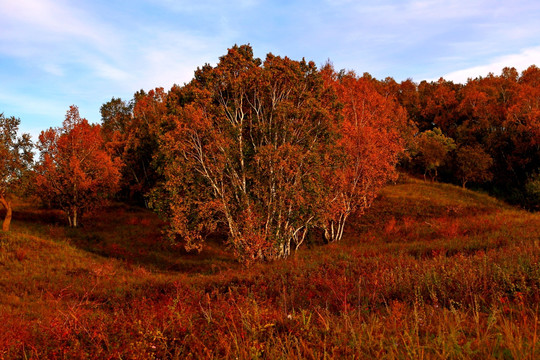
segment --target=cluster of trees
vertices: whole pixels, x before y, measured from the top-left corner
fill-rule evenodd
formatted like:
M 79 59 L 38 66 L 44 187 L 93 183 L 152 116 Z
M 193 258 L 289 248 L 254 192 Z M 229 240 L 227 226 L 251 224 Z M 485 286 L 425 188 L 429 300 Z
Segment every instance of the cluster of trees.
M 188 249 L 201 249 L 207 236 L 215 232 L 226 232 L 229 245 L 240 259 L 248 261 L 286 257 L 301 245 L 313 229 L 318 228 L 328 242 L 341 240 L 348 216 L 369 207 L 379 188 L 396 176 L 396 164 L 405 147 L 404 133 L 412 129 L 407 123 L 407 114 L 394 98 L 382 96 L 371 79 L 348 72 L 336 72 L 329 63 L 319 70 L 313 62 L 297 61 L 269 54 L 264 61 L 254 57 L 250 45 L 232 47 L 216 66 L 206 65 L 196 71 L 193 81 L 183 86 L 175 86 L 167 92 L 160 88 L 147 92 L 139 91 L 130 102 L 115 98 L 101 107 L 102 125 L 92 125 L 80 117 L 77 107 L 71 107 L 62 126 L 43 131 L 36 146 L 39 153 L 39 160 L 30 168 L 31 158 L 24 165 L 33 179 L 34 191 L 45 203 L 64 210 L 70 226 L 78 226 L 83 215 L 113 193 L 122 199 L 140 202 L 158 211 L 169 223 L 168 235 L 171 239 L 183 241 Z M 19 162 L 21 147 L 13 141 L 9 148 Z M 13 184 L 14 176 L 4 178 L 6 184 Z
M 65 213 L 70 226 L 77 227 L 83 214 L 99 206 L 109 196 L 114 194 L 119 185 L 121 162 L 120 158 L 114 158 L 107 150 L 100 125 L 90 125 L 86 119 L 81 118 L 77 107 L 71 106 L 61 127 L 47 129 L 40 134 L 37 144 L 32 143 L 28 134 L 18 135 L 20 120 L 13 117 L 7 118 L 0 113 L 0 201 L 6 212 L 3 223 L 2 231 L 9 231 L 12 214 L 12 198 L 17 195 L 21 196 L 33 193 L 49 206 L 62 209 Z M 39 160 L 34 163 L 34 146 L 39 152 Z
M 505 69 L 501 75 L 474 79 L 463 85 L 445 81 L 415 83 L 409 80 L 398 83 L 390 78 L 380 81 L 367 74 L 358 77 L 354 72 L 335 71 L 330 63 L 319 69 L 312 63 L 268 54 L 264 61 L 254 57 L 250 45 L 232 47 L 215 66 L 206 65 L 196 70 L 192 81 L 167 92 L 162 88 L 137 92 L 129 102 L 115 97 L 101 107 L 102 125 L 93 125 L 81 118 L 76 106 L 70 107 L 62 127 L 43 130 L 36 145 L 40 157 L 34 165 L 32 158 L 32 144 L 28 135 L 18 136 L 19 119 L 0 117 L 0 202 L 7 209 L 3 229 L 8 231 L 11 214 L 11 196 L 29 183 L 44 203 L 64 210 L 70 226 L 79 226 L 83 214 L 100 205 L 110 195 L 155 209 L 170 224 L 167 233 L 170 239 L 183 242 L 188 249 L 201 249 L 207 236 L 216 232 L 226 233 L 230 247 L 240 259 L 248 261 L 286 257 L 303 243 L 312 229 L 319 229 L 327 242 L 340 241 L 349 215 L 367 210 L 381 186 L 395 177 L 398 163 L 403 169 L 465 185 L 469 183 L 488 184 L 494 190 L 513 191 L 532 204 L 540 198 L 540 70 L 533 65 L 519 76 L 515 69 Z
M 329 242 L 341 240 L 346 221 L 351 213 L 368 208 L 380 187 L 396 175 L 395 167 L 399 155 L 405 148 L 403 132 L 409 130 L 406 113 L 394 98 L 385 98 L 370 79 L 343 72 L 336 73 L 330 64 L 319 70 L 312 62 L 296 61 L 269 54 L 264 61 L 254 57 L 251 47 L 245 45 L 232 47 L 215 67 L 206 65 L 196 71 L 193 81 L 183 86 L 174 86 L 167 94 L 161 88 L 146 93 L 138 92 L 130 103 L 115 98 L 102 107 L 103 129 L 112 146 L 124 162 L 122 194 L 132 199 L 146 199 L 170 224 L 168 235 L 173 240 L 181 239 L 188 249 L 201 249 L 207 236 L 217 231 L 227 232 L 229 244 L 238 257 L 247 261 L 285 257 L 302 244 L 312 229 L 320 228 Z
M 496 195 L 514 203 L 531 208 L 538 208 L 540 201 L 538 194 L 540 167 L 540 69 L 533 65 L 520 74 L 513 68 L 505 68 L 499 76 L 493 74 L 468 80 L 467 84 L 457 84 L 441 79 L 435 82 L 422 81 L 419 85 L 409 80 L 398 83 L 390 78 L 376 82 L 381 93 L 396 97 L 420 131 L 412 151 L 413 158 L 406 165 L 407 169 L 422 172 L 433 177 L 463 185 L 472 182 L 482 186 Z

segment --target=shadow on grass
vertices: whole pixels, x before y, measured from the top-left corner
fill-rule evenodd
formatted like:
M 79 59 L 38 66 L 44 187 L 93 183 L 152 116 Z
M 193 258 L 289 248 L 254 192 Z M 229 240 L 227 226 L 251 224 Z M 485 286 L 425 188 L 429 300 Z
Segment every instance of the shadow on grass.
M 22 206 L 14 211 L 14 227 L 18 230 L 55 241 L 65 241 L 81 250 L 107 258 L 113 258 L 125 261 L 127 266 L 142 266 L 154 271 L 163 272 L 191 274 L 212 274 L 220 271 L 225 268 L 240 266 L 226 249 L 224 243 L 224 236 L 217 234 L 210 237 L 201 252 L 187 252 L 181 244 L 172 244 L 163 234 L 166 225 L 151 211 L 122 204 L 111 204 L 100 211 L 89 214 L 83 219 L 82 226 L 78 228 L 70 228 L 66 226 L 62 212 L 56 210 L 33 208 Z

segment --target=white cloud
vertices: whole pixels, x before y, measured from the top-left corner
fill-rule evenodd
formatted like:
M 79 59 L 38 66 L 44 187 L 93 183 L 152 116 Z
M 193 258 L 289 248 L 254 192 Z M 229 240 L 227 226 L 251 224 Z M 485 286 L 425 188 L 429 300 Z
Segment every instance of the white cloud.
M 0 7 L 4 21 L 3 25 L 14 38 L 32 44 L 41 42 L 46 43 L 77 39 L 91 44 L 102 49 L 110 47 L 113 34 L 108 26 L 97 21 L 87 12 L 68 3 L 62 1 L 40 0 L 21 0 L 13 1 L 0 0 Z
M 443 76 L 445 79 L 460 83 L 466 83 L 469 78 L 475 78 L 481 76 L 486 76 L 489 72 L 499 75 L 504 67 L 515 67 L 520 72 L 532 65 L 540 66 L 540 46 L 527 48 L 516 54 L 512 54 L 498 57 L 493 59 L 486 64 L 467 68 L 451 72 Z
M 388 0 L 378 1 L 330 0 L 324 1 L 335 10 L 342 11 L 347 14 L 355 16 L 362 14 L 370 15 L 364 19 L 368 21 L 376 19 L 381 20 L 387 23 L 398 24 L 409 23 L 413 22 L 418 23 L 435 22 L 448 19 L 460 19 L 467 18 L 492 12 L 495 8 L 486 6 L 486 1 L 456 0 L 450 1 L 428 0 L 396 1 Z
M 172 11 L 180 13 L 186 13 L 204 11 L 219 11 L 217 12 L 229 11 L 235 9 L 244 9 L 251 8 L 258 4 L 260 0 L 200 0 L 196 1 L 188 0 L 148 0 L 146 1 L 152 4 L 158 4 Z
M 118 96 L 131 96 L 134 91 L 160 86 L 167 87 L 190 80 L 196 67 L 215 60 L 228 44 L 233 33 L 224 27 L 218 34 L 203 34 L 181 29 L 181 24 L 169 24 L 165 21 L 155 25 L 127 15 L 122 21 L 112 22 L 99 14 L 99 7 L 93 7 L 86 4 L 47 0 L 0 0 L 0 18 L 4 27 L 0 33 L 0 56 L 14 60 L 30 73 L 51 80 L 47 85 L 71 98 L 67 103 L 89 101 L 89 97 Z M 251 6 L 254 1 L 247 0 L 234 2 L 240 6 Z M 7 92 L 11 85 L 4 82 L 0 87 L 0 91 Z M 211 6 L 206 1 L 197 6 Z M 87 99 L 76 99 L 84 93 Z M 39 86 L 37 82 L 33 86 Z
M 146 89 L 161 86 L 167 89 L 174 84 L 182 84 L 190 81 L 196 68 L 207 63 L 215 63 L 224 52 L 227 47 L 231 46 L 230 42 L 233 35 L 226 27 L 220 34 L 212 36 L 171 29 L 147 28 L 142 33 L 145 38 L 144 42 L 135 49 L 127 50 L 134 55 L 139 55 L 139 59 L 130 66 L 132 73 L 137 74 L 132 83 L 135 89 L 145 88 Z
M 52 76 L 57 78 L 62 77 L 66 82 L 73 81 L 81 77 L 83 73 L 89 73 L 96 77 L 114 80 L 122 80 L 126 78 L 125 74 L 114 63 L 118 53 L 121 38 L 112 26 L 99 20 L 90 12 L 65 1 L 37 0 L 24 0 L 10 1 L 0 0 L 0 18 L 5 17 L 3 23 L 4 31 L 0 32 L 0 56 L 5 56 L 25 65 L 26 70 L 38 76 Z M 36 70 L 42 70 L 43 74 L 38 74 Z M 78 69 L 77 73 L 73 74 L 73 69 Z

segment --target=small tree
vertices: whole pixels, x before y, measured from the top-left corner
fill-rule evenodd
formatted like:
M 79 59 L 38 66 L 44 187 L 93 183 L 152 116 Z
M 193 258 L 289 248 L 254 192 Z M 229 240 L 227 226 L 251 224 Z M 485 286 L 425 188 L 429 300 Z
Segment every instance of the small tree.
M 493 160 L 490 155 L 485 152 L 481 146 L 478 145 L 474 146 L 463 146 L 459 148 L 456 153 L 456 175 L 460 180 L 464 189 L 467 182 L 471 181 L 474 182 L 485 182 L 491 180 L 493 175 L 490 169 L 493 164 Z
M 120 176 L 120 161 L 112 159 L 106 150 L 99 125 L 90 125 L 86 119 L 81 119 L 77 106 L 71 106 L 61 128 L 51 128 L 41 133 L 39 137 L 38 149 L 40 150 L 40 160 L 36 167 L 37 175 L 36 179 L 37 191 L 43 199 L 60 208 L 66 213 L 70 227 L 78 227 L 84 213 L 100 205 L 105 198 L 117 189 Z
M 426 131 L 418 135 L 417 146 L 418 154 L 418 158 L 424 170 L 424 179 L 428 173 L 433 181 L 438 177 L 438 168 L 445 163 L 448 153 L 456 148 L 453 138 L 446 137 L 439 128 L 434 128 L 436 129 Z
M 340 160 L 337 165 L 327 167 L 327 183 L 332 192 L 331 200 L 327 203 L 328 209 L 326 213 L 328 220 L 324 225 L 326 241 L 339 241 L 342 237 L 347 219 L 353 212 L 360 213 L 370 207 L 373 200 L 382 186 L 397 175 L 395 167 L 399 155 L 404 149 L 405 142 L 401 132 L 407 127 L 406 112 L 392 96 L 386 97 L 378 93 L 372 81 L 366 76 L 359 78 L 352 72 L 336 74 L 329 64 L 321 71 L 329 86 L 334 89 L 341 106 L 339 113 L 341 120 L 337 127 L 339 138 L 336 145 L 332 149 Z
M 21 190 L 24 176 L 27 174 L 33 158 L 32 145 L 29 134 L 22 134 L 19 138 L 17 135 L 20 119 L 13 117 L 5 117 L 2 112 L 0 115 L 0 202 L 3 206 L 6 212 L 2 227 L 2 231 L 9 231 L 12 217 L 12 202 L 11 198 L 13 194 Z

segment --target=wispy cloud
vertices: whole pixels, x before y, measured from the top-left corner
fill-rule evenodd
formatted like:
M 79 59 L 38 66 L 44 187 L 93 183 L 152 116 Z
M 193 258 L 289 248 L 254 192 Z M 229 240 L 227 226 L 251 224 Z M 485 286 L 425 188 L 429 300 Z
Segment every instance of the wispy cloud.
M 69 2 L 45 0 L 22 0 L 12 1 L 0 0 L 0 6 L 2 11 L 3 25 L 5 31 L 2 40 L 9 42 L 11 46 L 16 45 L 14 50 L 28 50 L 29 45 L 47 45 L 56 44 L 70 40 L 74 40 L 104 51 L 111 48 L 114 43 L 114 33 L 109 25 L 102 23 L 95 19 L 93 15 L 80 8 L 75 7 Z M 38 46 L 33 50 L 40 53 L 44 50 L 42 46 Z M 21 51 L 20 55 L 28 55 L 28 51 Z M 1 51 L 11 50 L 2 46 Z
M 145 1 L 153 5 L 157 4 L 164 7 L 169 10 L 181 13 L 190 13 L 202 11 L 217 11 L 222 12 L 227 10 L 232 11 L 239 9 L 251 8 L 261 3 L 259 0 L 200 0 L 196 1 L 186 0 L 158 0 L 149 1 Z
M 10 104 L 9 109 L 0 109 L 0 113 L 4 112 L 8 116 L 15 116 L 22 119 L 20 127 L 22 132 L 29 133 L 35 140 L 41 131 L 52 126 L 59 126 L 63 120 L 67 107 L 60 101 L 54 99 L 20 93 L 12 93 L 6 92 L 0 89 L 0 104 Z M 21 114 L 27 115 L 25 117 L 34 117 L 37 121 L 29 122 Z M 43 119 L 44 114 L 52 117 Z
M 66 98 L 65 109 L 74 102 L 80 104 L 95 103 L 94 109 L 87 116 L 93 121 L 99 120 L 99 104 L 114 96 L 131 97 L 134 91 L 160 86 L 169 87 L 176 83 L 190 81 L 195 67 L 216 58 L 229 44 L 230 31 L 223 29 L 218 36 L 211 36 L 179 27 L 171 21 L 158 24 L 141 20 L 136 14 L 128 14 L 115 23 L 100 14 L 101 8 L 90 3 L 75 3 L 63 1 L 39 0 L 26 0 L 10 1 L 0 0 L 0 19 L 4 28 L 0 33 L 0 59 L 11 59 L 19 65 L 19 77 L 11 82 L 0 81 L 0 106 L 32 118 L 41 115 L 43 119 L 58 114 L 57 110 L 45 105 L 50 94 L 43 90 L 48 87 L 59 98 Z M 249 2 L 238 2 L 247 7 Z M 33 110 L 27 111 L 29 105 Z
M 520 72 L 532 65 L 540 65 L 540 46 L 525 49 L 518 53 L 497 57 L 485 64 L 471 67 L 451 72 L 443 76 L 445 79 L 460 83 L 466 83 L 469 78 L 473 79 L 480 76 L 487 76 L 489 73 L 500 74 L 503 68 L 508 67 L 514 67 Z
M 403 1 L 379 0 L 358 1 L 348 0 L 326 0 L 329 9 L 325 12 L 335 19 L 333 33 L 325 36 L 336 39 L 334 47 L 343 51 L 334 51 L 338 56 L 331 56 L 337 66 L 347 65 L 359 71 L 374 71 L 376 76 L 394 76 L 400 78 L 413 77 L 417 79 L 436 77 L 454 70 L 480 64 L 495 57 L 510 53 L 516 53 L 526 47 L 538 45 L 540 2 L 520 0 L 509 2 L 482 0 L 460 0 L 446 1 L 424 0 Z

